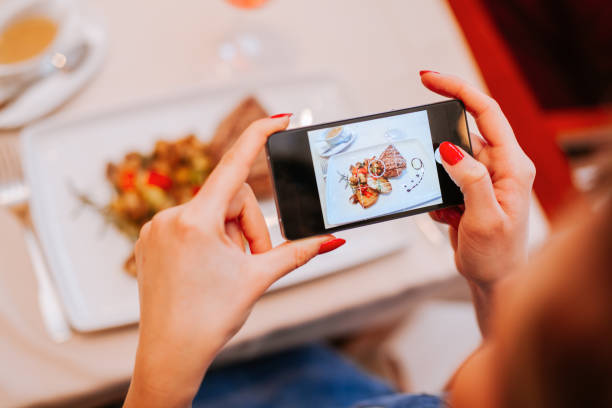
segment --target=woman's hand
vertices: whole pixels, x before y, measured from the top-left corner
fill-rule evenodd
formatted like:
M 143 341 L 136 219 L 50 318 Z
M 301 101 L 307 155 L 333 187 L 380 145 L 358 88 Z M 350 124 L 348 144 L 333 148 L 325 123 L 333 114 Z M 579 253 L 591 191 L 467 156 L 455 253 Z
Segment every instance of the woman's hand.
M 421 80 L 428 89 L 445 96 L 460 99 L 475 119 L 483 138 L 474 134 L 470 135 L 474 157 L 470 156 L 460 148 L 448 142 L 441 144 L 440 149 L 444 168 L 463 192 L 465 203 L 464 208 L 452 208 L 435 211 L 431 214 L 435 220 L 449 224 L 451 242 L 455 252 L 455 259 L 458 270 L 470 283 L 475 294 L 477 310 L 480 302 L 488 303 L 488 292 L 498 279 L 526 262 L 529 208 L 533 181 L 535 177 L 535 167 L 519 146 L 511 127 L 496 101 L 458 78 L 433 72 L 422 72 Z M 486 313 L 479 313 L 479 319 L 484 330 Z M 484 304 L 481 312 L 489 309 Z
M 291 242 L 272 248 L 266 224 L 251 189 L 245 182 L 251 165 L 270 134 L 285 129 L 289 122 L 288 115 L 255 121 L 240 137 L 214 170 L 196 196 L 188 203 L 162 211 L 142 228 L 135 250 L 138 274 L 140 312 L 139 342 L 134 373 L 125 406 L 187 406 L 197 391 L 207 368 L 220 349 L 242 326 L 255 302 L 273 282 L 306 262 L 316 255 L 339 246 L 345 241 L 324 236 Z M 245 238 L 252 253 L 245 252 Z

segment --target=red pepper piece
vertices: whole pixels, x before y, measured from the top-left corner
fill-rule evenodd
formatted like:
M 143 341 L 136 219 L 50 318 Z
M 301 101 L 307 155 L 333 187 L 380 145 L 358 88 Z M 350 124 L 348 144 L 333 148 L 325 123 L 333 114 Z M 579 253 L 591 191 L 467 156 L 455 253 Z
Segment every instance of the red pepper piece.
M 161 173 L 154 171 L 150 171 L 147 181 L 148 184 L 157 186 L 165 190 L 169 190 L 172 186 L 172 179 L 169 177 Z
M 119 186 L 121 190 L 125 191 L 133 189 L 135 184 L 135 172 L 131 170 L 123 170 L 119 175 Z

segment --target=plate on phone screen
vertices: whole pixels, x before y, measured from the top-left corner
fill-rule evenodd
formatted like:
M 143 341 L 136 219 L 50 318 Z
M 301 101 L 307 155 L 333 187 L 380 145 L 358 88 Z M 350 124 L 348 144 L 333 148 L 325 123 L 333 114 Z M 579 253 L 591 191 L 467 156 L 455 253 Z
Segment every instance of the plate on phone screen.
M 437 176 L 437 170 L 433 158 L 428 154 L 420 141 L 416 139 L 384 143 L 332 156 L 329 160 L 326 187 L 325 207 L 327 222 L 332 225 L 338 225 L 398 212 L 427 205 L 441 203 L 441 193 Z M 384 165 L 380 159 L 386 152 L 399 152 L 399 157 L 405 161 L 400 174 L 392 177 L 383 177 L 384 169 L 380 170 L 380 178 L 364 168 L 362 176 L 358 174 L 357 164 L 376 161 Z M 350 179 L 359 176 L 366 180 L 371 189 L 362 184 L 360 192 L 351 186 Z M 383 193 L 376 192 L 377 183 L 384 183 Z M 356 194 L 368 195 L 363 200 L 357 200 Z
M 27 179 L 31 189 L 31 211 L 50 269 L 71 325 L 78 331 L 93 331 L 137 322 L 139 317 L 137 281 L 123 270 L 123 263 L 132 250 L 132 243 L 95 211 L 84 210 L 76 212 L 81 204 L 69 184 L 87 192 L 100 203 L 108 203 L 112 195 L 112 189 L 105 176 L 106 163 L 119 161 L 129 151 L 152 151 L 156 139 L 178 137 L 193 132 L 204 142 L 211 137 L 219 121 L 247 95 L 255 95 L 269 112 L 294 112 L 297 120 L 312 116 L 316 122 L 342 119 L 354 113 L 337 82 L 330 78 L 313 78 L 270 83 L 247 83 L 229 88 L 191 90 L 162 99 L 73 120 L 49 120 L 26 129 L 22 134 L 22 154 Z M 278 281 L 270 290 L 279 289 L 344 269 L 402 248 L 406 245 L 404 220 L 365 227 L 378 236 L 386 236 L 385 240 L 370 240 L 370 235 L 348 230 L 337 235 L 347 239 L 347 244 L 333 253 L 316 259 Z M 274 245 L 282 242 L 273 201 L 260 202 Z

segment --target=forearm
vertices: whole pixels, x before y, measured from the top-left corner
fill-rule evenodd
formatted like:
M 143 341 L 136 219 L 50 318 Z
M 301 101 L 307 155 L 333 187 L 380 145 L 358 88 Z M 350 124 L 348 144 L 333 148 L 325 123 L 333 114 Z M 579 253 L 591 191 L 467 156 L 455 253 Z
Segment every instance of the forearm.
M 206 371 L 213 357 L 192 355 L 176 348 L 166 347 L 162 350 L 155 347 L 139 346 L 137 353 L 134 371 L 124 406 L 128 408 L 137 407 L 173 407 L 182 408 L 190 405 L 199 388 Z
M 479 327 L 483 337 L 487 338 L 493 315 L 494 299 L 496 295 L 496 288 L 504 279 L 520 268 L 524 266 L 527 261 L 527 251 L 524 245 L 519 245 L 511 250 L 496 251 L 497 256 L 489 256 L 485 258 L 476 257 L 474 256 L 470 258 L 471 263 L 466 262 L 462 263 L 463 268 L 459 269 L 461 273 L 467 280 L 470 289 Z
M 472 296 L 473 303 L 479 327 L 483 337 L 487 337 L 490 325 L 490 317 L 492 314 L 494 285 L 490 284 L 486 285 L 473 283 L 468 281 Z
M 124 408 L 145 407 L 174 407 L 181 408 L 190 407 L 191 402 L 196 393 L 188 390 L 175 390 L 170 393 L 165 390 L 155 388 L 145 380 L 141 380 L 136 375 L 132 379 L 124 404 Z

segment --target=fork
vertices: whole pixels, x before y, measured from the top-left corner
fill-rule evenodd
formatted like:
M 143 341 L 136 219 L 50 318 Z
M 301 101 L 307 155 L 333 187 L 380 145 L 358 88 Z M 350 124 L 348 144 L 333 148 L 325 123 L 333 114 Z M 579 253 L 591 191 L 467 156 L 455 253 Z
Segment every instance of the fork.
M 21 222 L 24 229 L 24 237 L 26 245 L 36 277 L 38 289 L 38 301 L 40 310 L 46 330 L 52 339 L 59 343 L 66 341 L 73 335 L 67 322 L 58 297 L 50 277 L 44 257 L 37 239 L 28 221 L 26 221 L 28 211 L 22 211 L 26 206 L 29 195 L 29 189 L 25 183 L 17 149 L 16 141 L 8 139 L 0 141 L 0 207 L 10 208 Z M 18 209 L 21 205 L 22 210 Z
M 321 159 L 321 169 L 324 181 L 327 177 L 327 172 L 329 159 L 323 158 L 325 159 Z

